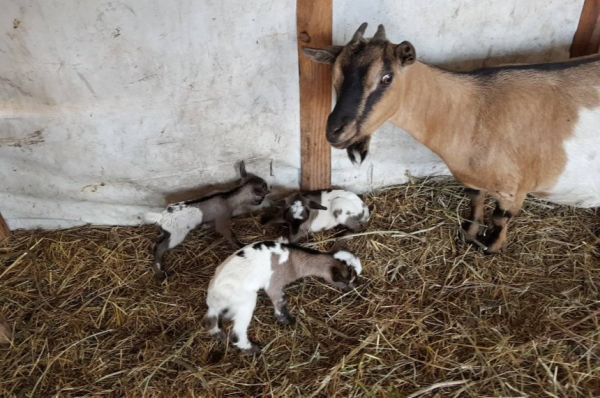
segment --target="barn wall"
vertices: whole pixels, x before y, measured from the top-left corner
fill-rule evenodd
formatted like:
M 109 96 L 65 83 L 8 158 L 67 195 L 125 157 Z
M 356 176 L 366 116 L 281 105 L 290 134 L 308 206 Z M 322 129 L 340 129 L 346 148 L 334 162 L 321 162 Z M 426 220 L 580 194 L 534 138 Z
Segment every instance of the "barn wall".
M 12 228 L 31 227 L 55 228 L 81 224 L 137 224 L 144 210 L 161 205 L 167 192 L 235 178 L 234 163 L 244 158 L 250 170 L 267 177 L 273 183 L 294 188 L 299 182 L 299 118 L 295 23 L 295 0 L 186 0 L 169 2 L 154 0 L 94 1 L 0 0 L 0 149 L 0 210 Z M 345 42 L 363 20 L 371 22 L 370 33 L 378 22 L 384 23 L 392 41 L 411 40 L 423 61 L 466 67 L 510 61 L 534 61 L 566 59 L 583 1 L 533 0 L 525 2 L 468 0 L 423 2 L 386 0 L 378 2 L 334 0 L 334 42 Z M 363 190 L 406 181 L 406 174 L 425 175 L 447 172 L 438 159 L 399 130 L 387 125 L 375 138 L 369 160 L 359 168 L 351 166 L 343 151 L 334 150 L 333 183 Z

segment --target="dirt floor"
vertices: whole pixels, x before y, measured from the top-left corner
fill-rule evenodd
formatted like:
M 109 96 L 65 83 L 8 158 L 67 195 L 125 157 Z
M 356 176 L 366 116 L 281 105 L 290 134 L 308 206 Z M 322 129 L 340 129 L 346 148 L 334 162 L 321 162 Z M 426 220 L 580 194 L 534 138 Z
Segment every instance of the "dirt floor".
M 101 396 L 114 397 L 195 396 L 486 397 L 600 397 L 600 210 L 572 209 L 529 199 L 521 216 L 512 221 L 508 247 L 502 254 L 489 256 L 462 242 L 457 230 L 468 203 L 455 182 L 428 180 L 381 191 L 367 198 L 375 212 L 368 231 L 348 243 L 363 260 L 364 272 L 359 288 L 344 294 L 314 278 L 293 284 L 288 290 L 290 311 L 298 320 L 292 328 L 276 325 L 268 299 L 261 294 L 249 335 L 263 346 L 263 355 L 251 357 L 210 339 L 200 327 L 207 284 L 216 266 L 232 252 L 223 240 L 210 230 L 198 230 L 165 259 L 175 275 L 164 285 L 156 284 L 149 269 L 156 229 L 152 227 L 120 228 L 79 228 L 50 232 L 18 231 L 0 246 L 0 310 L 14 326 L 14 343 L 0 348 L 0 396 Z M 253 217 L 236 220 L 235 227 L 245 243 L 278 236 L 275 228 L 264 230 Z M 331 233 L 314 236 L 319 248 L 329 248 Z

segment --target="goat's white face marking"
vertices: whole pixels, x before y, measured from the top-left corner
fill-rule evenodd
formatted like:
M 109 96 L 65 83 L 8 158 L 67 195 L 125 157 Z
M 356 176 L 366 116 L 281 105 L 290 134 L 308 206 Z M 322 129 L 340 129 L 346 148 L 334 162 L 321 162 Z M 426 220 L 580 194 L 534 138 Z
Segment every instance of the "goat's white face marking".
M 296 200 L 291 206 L 292 215 L 294 219 L 302 220 L 303 218 L 304 207 L 301 201 L 300 200 Z
M 339 250 L 341 251 L 336 252 L 333 257 L 338 260 L 343 262 L 355 269 L 357 275 L 360 275 L 362 271 L 362 266 L 359 258 L 358 258 L 349 252 L 344 250 Z

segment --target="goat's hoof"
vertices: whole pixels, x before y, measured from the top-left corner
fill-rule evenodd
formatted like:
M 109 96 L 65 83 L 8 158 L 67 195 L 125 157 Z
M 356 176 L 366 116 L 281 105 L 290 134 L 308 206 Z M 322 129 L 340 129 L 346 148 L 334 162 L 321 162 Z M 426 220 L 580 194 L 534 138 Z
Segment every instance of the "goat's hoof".
M 227 335 L 221 330 L 219 331 L 211 334 L 212 337 L 219 341 L 223 342 L 227 340 Z
M 479 237 L 479 231 L 480 227 L 479 224 L 475 225 L 472 221 L 466 220 L 461 223 L 461 228 L 463 239 L 468 243 L 474 243 Z
M 168 277 L 168 273 L 164 271 L 160 271 L 154 270 L 154 278 L 160 283 L 167 279 Z
M 483 249 L 483 253 L 486 255 L 492 255 L 500 253 L 501 249 L 502 249 L 503 245 L 496 242 L 492 242 Z
M 243 351 L 241 352 L 247 355 L 256 355 L 260 354 L 262 350 L 260 346 L 256 344 L 252 343 L 250 347 L 248 348 L 240 350 Z
M 294 325 L 296 321 L 294 317 L 290 315 L 278 315 L 277 317 L 276 315 L 277 322 L 283 325 L 287 326 Z

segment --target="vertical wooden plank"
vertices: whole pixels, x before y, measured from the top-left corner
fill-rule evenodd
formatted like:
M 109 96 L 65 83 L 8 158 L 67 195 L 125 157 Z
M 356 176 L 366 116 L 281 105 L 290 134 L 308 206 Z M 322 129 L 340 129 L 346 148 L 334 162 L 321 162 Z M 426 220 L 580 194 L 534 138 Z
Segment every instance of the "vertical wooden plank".
M 600 44 L 600 0 L 585 0 L 582 10 L 577 30 L 574 36 L 570 51 L 570 56 L 575 57 L 593 54 L 598 52 Z
M 10 236 L 10 231 L 7 224 L 0 213 L 0 241 Z
M 302 52 L 304 47 L 323 47 L 330 46 L 332 42 L 332 0 L 297 0 L 297 24 L 299 68 L 300 96 L 301 168 L 301 188 L 305 190 L 325 189 L 330 187 L 331 181 L 331 148 L 326 139 L 326 123 L 327 117 L 331 110 L 331 69 L 329 65 L 318 64 L 309 60 Z

